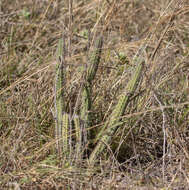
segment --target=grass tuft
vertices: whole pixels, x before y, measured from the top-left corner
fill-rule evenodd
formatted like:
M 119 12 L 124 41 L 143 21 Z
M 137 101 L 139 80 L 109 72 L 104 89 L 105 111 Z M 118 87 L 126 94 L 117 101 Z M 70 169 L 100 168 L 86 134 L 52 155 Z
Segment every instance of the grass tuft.
M 155 1 L 127 0 L 105 1 L 99 0 L 33 1 L 29 0 L 9 1 L 0 1 L 0 99 L 0 189 L 138 189 L 188 189 L 188 169 L 189 152 L 188 147 L 189 105 L 189 85 L 188 80 L 189 62 L 189 39 L 188 35 L 189 5 L 188 0 Z

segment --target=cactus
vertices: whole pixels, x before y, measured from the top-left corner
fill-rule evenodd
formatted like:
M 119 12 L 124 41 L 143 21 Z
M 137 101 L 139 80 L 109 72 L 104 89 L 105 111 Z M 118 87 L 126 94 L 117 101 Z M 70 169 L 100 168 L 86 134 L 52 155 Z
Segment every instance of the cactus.
M 105 124 L 97 136 L 98 143 L 97 144 L 95 148 L 91 154 L 89 160 L 90 166 L 93 166 L 96 161 L 96 158 L 104 151 L 106 144 L 109 144 L 111 140 L 113 135 L 119 126 L 120 119 L 124 112 L 130 100 L 130 98 L 135 91 L 139 83 L 141 74 L 143 69 L 143 60 L 142 58 L 138 60 L 137 63 L 138 64 L 132 78 L 129 82 L 124 92 L 120 97 L 117 104 L 110 117 L 110 118 Z
M 64 65 L 64 61 L 62 56 L 63 52 L 63 39 L 60 39 L 58 45 L 56 58 L 57 64 L 56 69 L 55 94 L 55 101 L 56 119 L 56 131 L 55 131 L 57 142 L 57 148 L 59 156 L 62 157 L 62 150 L 63 146 L 62 139 L 62 134 L 63 116 L 64 111 L 65 107 L 64 102 L 63 90 L 65 77 Z
M 81 100 L 80 115 L 78 116 L 74 114 L 72 117 L 70 114 L 66 113 L 65 106 L 65 100 L 63 90 L 66 81 L 65 62 L 64 58 L 62 54 L 64 53 L 63 40 L 60 38 L 57 50 L 57 67 L 56 71 L 55 94 L 55 98 L 56 120 L 56 129 L 57 147 L 60 158 L 66 160 L 65 164 L 71 161 L 67 161 L 68 155 L 72 155 L 73 146 L 72 148 L 72 142 L 69 142 L 69 138 L 71 140 L 73 135 L 75 135 L 75 144 L 76 160 L 81 160 L 82 156 L 81 154 L 82 148 L 86 145 L 83 142 L 86 136 L 85 133 L 86 129 L 90 123 L 89 113 L 91 102 L 92 82 L 96 74 L 96 73 L 100 59 L 101 54 L 101 50 L 103 41 L 101 36 L 97 41 L 95 49 L 91 54 L 90 61 L 87 69 L 84 74 L 86 77 L 83 83 L 81 91 Z M 73 126 L 75 129 L 75 134 L 73 134 Z M 72 120 L 69 119 L 72 118 Z
M 81 101 L 81 105 L 79 109 L 79 115 L 74 114 L 72 117 L 66 113 L 65 106 L 65 102 L 63 93 L 63 89 L 65 82 L 65 62 L 62 56 L 63 48 L 63 42 L 61 39 L 59 42 L 58 51 L 58 55 L 57 55 L 59 63 L 56 75 L 56 104 L 57 117 L 56 134 L 58 138 L 58 151 L 66 160 L 68 155 L 72 155 L 72 151 L 74 148 L 75 156 L 77 161 L 82 159 L 82 155 L 81 152 L 83 152 L 85 144 L 83 141 L 85 135 L 84 134 L 91 123 L 90 118 L 89 111 L 91 107 L 92 81 L 94 80 L 98 67 L 101 55 L 101 51 L 103 43 L 102 37 L 99 37 L 96 41 L 95 49 L 90 53 L 90 57 L 89 64 L 83 74 L 84 80 L 81 86 L 81 92 L 79 97 Z M 96 146 L 90 156 L 89 161 L 90 166 L 94 165 L 98 157 L 105 149 L 105 145 L 111 142 L 112 137 L 117 129 L 120 125 L 120 121 L 121 117 L 124 113 L 131 99 L 131 97 L 135 92 L 139 83 L 143 69 L 143 58 L 138 56 L 137 59 L 134 59 L 134 65 L 136 65 L 136 68 L 131 79 L 128 83 L 123 93 L 118 100 L 118 102 L 110 116 L 109 120 L 107 120 L 99 133 L 96 138 L 98 142 Z M 75 136 L 75 145 L 73 149 L 73 143 L 68 141 L 71 140 L 73 135 Z M 75 130 L 75 134 L 73 134 L 72 128 L 76 129 Z M 77 105 L 74 107 L 77 108 Z M 72 121 L 69 119 L 72 118 Z

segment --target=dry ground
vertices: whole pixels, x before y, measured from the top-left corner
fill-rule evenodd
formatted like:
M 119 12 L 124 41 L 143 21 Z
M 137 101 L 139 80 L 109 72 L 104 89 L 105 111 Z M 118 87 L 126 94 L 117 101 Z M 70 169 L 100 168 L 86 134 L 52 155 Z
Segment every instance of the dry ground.
M 124 189 L 148 190 L 159 189 L 171 189 L 180 190 L 189 189 L 189 68 L 189 0 L 73 0 L 73 7 L 69 9 L 70 1 L 52 0 L 1 0 L 0 7 L 0 118 L 0 189 Z M 60 161 L 57 156 L 54 136 L 55 120 L 53 115 L 54 109 L 55 54 L 58 40 L 62 37 L 63 32 L 67 37 L 67 61 L 70 65 L 66 89 L 68 102 L 71 108 L 78 90 L 78 85 L 80 81 L 80 74 L 79 65 L 87 63 L 87 37 L 91 36 L 91 44 L 97 35 L 103 34 L 104 42 L 101 61 L 93 88 L 94 97 L 92 111 L 94 116 L 91 128 L 92 134 L 91 139 L 95 135 L 102 124 L 106 120 L 124 87 L 133 73 L 133 58 L 140 49 L 144 47 L 145 70 L 140 88 L 124 115 L 126 122 L 115 134 L 111 146 L 107 145 L 107 150 L 99 159 L 99 163 L 95 167 L 93 176 L 87 175 L 87 159 L 83 160 L 83 164 L 71 167 L 60 167 Z

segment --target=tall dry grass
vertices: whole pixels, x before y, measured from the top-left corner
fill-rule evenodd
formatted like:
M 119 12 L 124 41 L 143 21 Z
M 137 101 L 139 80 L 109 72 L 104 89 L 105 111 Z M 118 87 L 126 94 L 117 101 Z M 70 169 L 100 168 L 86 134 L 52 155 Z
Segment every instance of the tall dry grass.
M 130 0 L 124 1 L 118 0 L 96 1 L 62 1 L 58 0 L 50 1 L 8 1 L 1 1 L 0 16 L 0 67 L 0 185 L 1 189 L 109 189 L 187 189 L 189 181 L 188 170 L 188 117 L 189 113 L 188 104 L 189 91 L 188 80 L 188 56 L 189 32 L 188 28 L 189 4 L 187 0 L 148 1 Z M 89 113 L 91 121 L 87 129 L 87 142 L 83 144 L 85 150 L 78 163 L 68 162 L 62 165 L 62 159 L 57 153 L 55 133 L 56 113 L 54 102 L 55 95 L 56 55 L 57 45 L 63 34 L 66 36 L 66 48 L 65 59 L 67 66 L 66 86 L 63 86 L 66 112 L 71 115 L 80 109 L 81 101 L 75 108 L 83 79 L 83 70 L 88 62 L 96 40 L 98 36 L 102 35 L 104 40 L 101 57 L 97 72 L 92 84 L 91 107 Z M 135 72 L 137 65 L 135 58 L 142 55 L 144 66 L 140 80 L 133 93 L 129 94 L 129 101 L 127 106 L 117 119 L 113 133 L 103 131 L 102 135 L 112 136 L 107 142 L 98 136 L 102 129 L 111 127 L 109 120 L 122 94 L 128 95 L 125 89 Z M 95 161 L 91 168 L 92 154 L 99 142 L 103 149 L 99 154 L 94 154 Z M 75 152 L 68 157 L 73 160 Z M 76 141 L 77 136 L 72 139 Z

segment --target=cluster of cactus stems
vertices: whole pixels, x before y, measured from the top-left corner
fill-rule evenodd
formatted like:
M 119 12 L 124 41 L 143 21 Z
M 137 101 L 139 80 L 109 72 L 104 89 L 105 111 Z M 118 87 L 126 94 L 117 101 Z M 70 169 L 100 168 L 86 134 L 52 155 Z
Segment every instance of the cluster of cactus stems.
M 84 80 L 81 86 L 81 94 L 80 92 L 81 103 L 79 109 L 79 114 L 74 112 L 73 116 L 67 113 L 66 114 L 65 104 L 66 100 L 65 99 L 64 92 L 66 80 L 66 67 L 64 55 L 64 40 L 60 38 L 57 50 L 57 67 L 56 72 L 55 93 L 56 125 L 56 132 L 57 148 L 60 158 L 66 163 L 71 164 L 70 156 L 74 154 L 77 161 L 82 159 L 82 153 L 87 140 L 86 137 L 86 132 L 88 128 L 92 125 L 90 118 L 91 101 L 92 93 L 92 83 L 95 77 L 98 67 L 100 61 L 102 48 L 103 44 L 103 38 L 99 37 L 96 41 L 95 47 L 90 53 L 89 58 L 89 62 L 84 73 Z M 120 125 L 120 121 L 131 99 L 131 97 L 135 92 L 139 84 L 140 79 L 143 68 L 143 58 L 138 58 L 136 62 L 135 61 L 136 68 L 131 79 L 126 86 L 124 91 L 118 99 L 117 105 L 116 105 L 110 116 L 96 137 L 96 145 L 94 149 L 91 153 L 88 162 L 90 167 L 94 165 L 98 158 L 105 149 L 110 142 L 115 132 Z M 73 135 L 75 137 L 75 141 L 76 142 L 72 143 Z
M 84 81 L 82 82 L 81 89 L 81 104 L 79 110 L 79 114 L 76 114 L 77 110 L 75 110 L 73 115 L 66 113 L 65 101 L 65 93 L 64 91 L 66 83 L 66 74 L 65 51 L 65 43 L 63 39 L 59 40 L 57 51 L 57 66 L 56 70 L 55 91 L 55 98 L 56 120 L 56 131 L 57 149 L 60 157 L 65 163 L 69 163 L 71 159 L 71 155 L 75 155 L 77 161 L 82 158 L 82 152 L 86 142 L 86 131 L 90 124 L 91 124 L 90 120 L 89 111 L 91 107 L 92 80 L 94 80 L 98 67 L 100 61 L 101 53 L 103 42 L 103 38 L 99 37 L 96 42 L 95 49 L 89 54 L 91 54 L 88 65 L 87 65 L 86 69 L 83 74 Z M 75 141 L 76 142 L 72 143 L 73 136 L 75 136 Z M 77 104 L 74 108 L 77 109 Z

